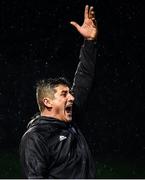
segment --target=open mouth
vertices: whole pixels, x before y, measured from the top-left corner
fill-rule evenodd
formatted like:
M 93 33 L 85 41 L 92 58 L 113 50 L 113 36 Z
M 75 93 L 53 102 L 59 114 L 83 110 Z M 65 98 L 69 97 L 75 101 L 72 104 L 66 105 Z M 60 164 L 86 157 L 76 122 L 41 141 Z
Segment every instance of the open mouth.
M 68 105 L 67 107 L 66 105 L 65 111 L 68 113 L 72 113 L 72 105 Z

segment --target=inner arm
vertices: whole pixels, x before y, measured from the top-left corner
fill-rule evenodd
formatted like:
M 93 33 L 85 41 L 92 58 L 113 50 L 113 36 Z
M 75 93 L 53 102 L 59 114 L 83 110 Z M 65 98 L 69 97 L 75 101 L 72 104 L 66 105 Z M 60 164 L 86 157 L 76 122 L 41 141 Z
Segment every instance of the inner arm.
M 79 56 L 80 61 L 78 65 L 77 69 L 75 73 L 74 79 L 72 87 L 72 90 L 74 94 L 75 98 L 75 106 L 80 109 L 84 108 L 86 104 L 93 82 L 95 72 L 95 68 L 97 52 L 97 44 L 95 40 L 85 40 L 83 46 L 81 47 L 80 54 L 80 58 Z

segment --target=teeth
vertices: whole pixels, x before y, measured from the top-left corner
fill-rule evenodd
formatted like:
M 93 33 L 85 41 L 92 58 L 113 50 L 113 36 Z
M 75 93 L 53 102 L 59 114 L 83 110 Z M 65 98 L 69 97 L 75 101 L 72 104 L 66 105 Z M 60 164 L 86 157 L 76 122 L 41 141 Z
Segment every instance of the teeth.
M 72 110 L 72 106 L 67 106 L 66 109 L 66 111 L 70 111 L 69 112 Z
M 71 108 L 72 106 L 73 105 L 69 105 L 65 107 L 68 108 L 68 107 Z

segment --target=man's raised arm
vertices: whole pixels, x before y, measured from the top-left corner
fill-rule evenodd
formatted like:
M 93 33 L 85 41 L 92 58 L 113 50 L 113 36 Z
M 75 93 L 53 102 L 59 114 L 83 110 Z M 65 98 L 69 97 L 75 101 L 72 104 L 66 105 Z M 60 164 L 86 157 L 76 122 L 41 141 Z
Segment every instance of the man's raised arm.
M 97 50 L 96 44 L 98 43 L 96 41 L 98 33 L 97 25 L 95 17 L 94 8 L 91 6 L 90 8 L 87 4 L 85 7 L 84 16 L 84 21 L 82 26 L 79 25 L 75 22 L 71 22 L 71 23 L 78 31 L 84 38 L 84 43 L 82 47 L 81 46 L 80 57 L 80 61 L 77 68 L 75 75 L 73 84 L 72 89 L 73 92 L 75 97 L 75 104 L 80 108 L 84 107 L 84 105 L 86 102 L 90 88 L 91 88 L 94 75 L 95 71 L 96 56 Z

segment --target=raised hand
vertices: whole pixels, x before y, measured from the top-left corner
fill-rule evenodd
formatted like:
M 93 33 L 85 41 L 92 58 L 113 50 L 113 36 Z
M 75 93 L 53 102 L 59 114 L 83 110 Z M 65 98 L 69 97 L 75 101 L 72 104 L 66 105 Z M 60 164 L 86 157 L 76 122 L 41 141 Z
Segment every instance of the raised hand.
M 95 17 L 95 14 L 93 6 L 89 7 L 88 5 L 85 6 L 84 17 L 84 21 L 81 27 L 77 22 L 73 21 L 70 22 L 77 30 L 85 39 L 90 40 L 95 40 L 97 37 L 98 32 L 97 25 Z

